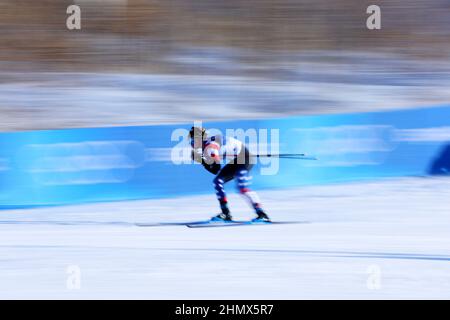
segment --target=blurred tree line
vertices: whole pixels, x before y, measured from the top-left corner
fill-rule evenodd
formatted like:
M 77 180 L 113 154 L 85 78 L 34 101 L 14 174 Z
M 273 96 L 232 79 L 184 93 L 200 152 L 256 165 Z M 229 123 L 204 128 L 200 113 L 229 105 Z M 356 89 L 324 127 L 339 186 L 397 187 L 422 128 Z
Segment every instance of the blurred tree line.
M 448 58 L 450 31 L 450 2 L 446 0 L 380 0 L 376 1 L 356 0 L 242 0 L 75 0 L 7 0 L 0 2 L 0 61 L 19 62 L 13 65 L 18 68 L 25 62 L 37 62 L 51 69 L 132 69 L 136 71 L 171 71 L 170 66 L 162 63 L 159 58 L 184 46 L 211 46 L 263 50 L 371 50 L 402 53 L 419 57 Z M 80 5 L 82 12 L 82 30 L 70 31 L 66 29 L 66 8 L 72 4 Z M 366 26 L 366 8 L 371 4 L 380 5 L 382 12 L 382 30 L 368 30 Z

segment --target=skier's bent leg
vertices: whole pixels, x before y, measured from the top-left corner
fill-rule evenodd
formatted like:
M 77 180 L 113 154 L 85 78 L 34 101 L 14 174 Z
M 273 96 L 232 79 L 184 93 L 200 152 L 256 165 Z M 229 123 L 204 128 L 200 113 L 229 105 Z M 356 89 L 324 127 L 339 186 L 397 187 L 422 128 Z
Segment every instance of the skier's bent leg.
M 212 220 L 224 220 L 228 221 L 232 220 L 232 216 L 231 216 L 226 195 L 224 188 L 224 184 L 233 179 L 235 170 L 233 165 L 227 164 L 222 168 L 218 174 L 214 179 L 213 182 L 217 197 L 219 201 L 221 209 L 221 213 L 216 217 Z
M 258 216 L 266 215 L 265 214 L 261 206 L 261 202 L 256 192 L 250 190 L 249 187 L 251 184 L 252 177 L 249 176 L 249 172 L 246 168 L 242 170 L 238 171 L 236 178 L 237 182 L 237 186 L 240 194 L 244 196 L 256 212 Z
M 228 207 L 228 203 L 226 195 L 224 188 L 225 179 L 219 175 L 213 180 L 213 184 L 216 192 L 216 195 L 219 201 L 222 213 L 227 216 L 231 213 Z

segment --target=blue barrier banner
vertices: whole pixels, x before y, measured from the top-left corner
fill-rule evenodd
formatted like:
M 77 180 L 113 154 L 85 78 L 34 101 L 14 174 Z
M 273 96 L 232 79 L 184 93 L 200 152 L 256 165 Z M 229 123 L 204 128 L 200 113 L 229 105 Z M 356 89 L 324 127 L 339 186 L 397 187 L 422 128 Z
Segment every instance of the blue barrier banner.
M 191 124 L 150 126 L 79 129 L 0 133 L 0 208 L 71 204 L 85 202 L 108 201 L 168 197 L 204 193 L 215 194 L 211 183 L 213 176 L 197 164 L 188 164 L 184 152 L 188 146 L 184 141 Z M 317 161 L 285 159 L 263 159 L 254 169 L 254 188 L 276 188 L 387 177 L 432 174 L 448 174 L 450 165 L 449 155 L 450 131 L 450 106 L 383 112 L 292 117 L 279 119 L 205 123 L 206 128 L 214 128 L 224 133 L 229 129 L 241 129 L 246 133 L 256 133 L 258 140 L 257 152 L 288 153 L 304 152 L 317 157 Z M 234 189 L 234 181 L 227 188 Z

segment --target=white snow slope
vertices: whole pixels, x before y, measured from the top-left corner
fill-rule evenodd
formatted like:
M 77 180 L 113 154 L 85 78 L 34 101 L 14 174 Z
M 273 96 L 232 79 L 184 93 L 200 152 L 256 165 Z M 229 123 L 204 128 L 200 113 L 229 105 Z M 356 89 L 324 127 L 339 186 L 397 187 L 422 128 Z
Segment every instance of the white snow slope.
M 216 213 L 217 204 L 214 195 L 157 200 L 109 203 L 0 212 L 0 299 L 32 298 L 83 299 L 281 299 L 387 299 L 450 298 L 450 179 L 418 178 L 403 178 L 383 181 L 308 187 L 295 189 L 259 192 L 274 221 L 290 220 L 309 221 L 305 224 L 195 229 L 179 226 L 143 228 L 135 226 L 135 222 L 158 222 L 202 220 Z M 251 211 L 238 195 L 230 195 L 230 201 L 236 218 L 252 217 Z

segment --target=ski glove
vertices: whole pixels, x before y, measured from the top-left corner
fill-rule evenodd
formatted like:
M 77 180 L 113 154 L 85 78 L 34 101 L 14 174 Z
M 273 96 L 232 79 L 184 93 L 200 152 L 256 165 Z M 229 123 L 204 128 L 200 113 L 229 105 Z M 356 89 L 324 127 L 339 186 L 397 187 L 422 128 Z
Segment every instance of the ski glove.
M 203 151 L 200 149 L 195 150 L 194 148 L 191 152 L 191 159 L 196 162 L 201 163 L 206 170 L 215 175 L 220 171 L 221 167 L 220 163 L 214 162 L 211 163 L 211 160 L 207 161 L 206 162 L 206 158 L 203 155 Z
M 202 164 L 205 169 L 211 173 L 215 175 L 220 171 L 221 167 L 220 163 L 213 162 L 212 164 L 208 164 L 204 161 L 204 157 L 202 163 Z

